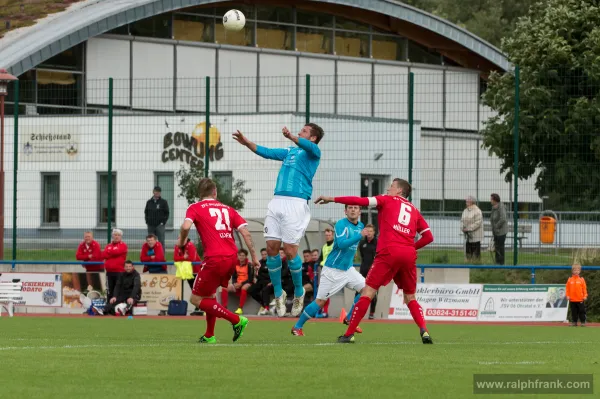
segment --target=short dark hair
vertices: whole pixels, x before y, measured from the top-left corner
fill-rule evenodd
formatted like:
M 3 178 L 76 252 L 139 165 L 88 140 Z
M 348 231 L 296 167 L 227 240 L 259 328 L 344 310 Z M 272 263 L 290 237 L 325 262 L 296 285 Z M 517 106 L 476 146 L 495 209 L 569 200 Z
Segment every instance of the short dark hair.
M 311 133 L 310 132 L 311 137 L 316 137 L 315 144 L 318 144 L 324 136 L 324 132 L 322 128 L 316 124 L 314 123 L 309 123 L 304 126 L 306 126 L 310 127 Z
M 260 249 L 261 254 L 263 251 L 267 251 L 267 249 L 265 248 L 261 248 L 263 249 Z
M 146 239 L 154 238 L 157 239 L 157 236 L 153 234 L 148 234 L 146 237 Z
M 403 179 L 397 178 L 396 178 L 392 181 L 397 184 L 398 187 L 402 189 L 402 195 L 404 198 L 408 198 L 411 194 L 412 192 L 412 188 L 411 184 L 407 181 Z
M 498 194 L 494 193 L 491 194 L 491 199 L 495 201 L 496 202 L 500 203 L 501 202 L 500 200 L 500 196 Z
M 304 251 L 303 249 L 303 254 L 309 253 L 310 255 L 311 251 L 312 250 L 306 249 Z
M 125 264 L 129 264 L 133 265 L 133 262 L 132 261 L 128 259 L 128 260 L 125 261 Z
M 247 257 L 248 255 L 248 251 L 245 249 L 239 249 L 238 252 L 238 254 L 242 254 L 242 253 L 246 255 Z
M 198 186 L 198 195 L 200 199 L 201 199 L 212 196 L 215 189 L 216 189 L 216 185 L 214 181 L 213 181 L 209 178 L 204 178 L 199 181 Z
M 345 209 L 346 211 L 348 207 L 350 206 L 354 206 L 356 205 L 351 205 L 345 204 Z
M 332 229 L 328 227 L 328 228 L 325 229 L 324 232 L 329 232 L 333 233 L 333 230 Z
M 375 226 L 374 225 L 369 223 L 369 224 L 366 225 L 365 228 L 373 228 L 371 229 L 375 230 Z
M 312 253 L 315 252 L 319 253 L 320 252 L 319 249 L 314 249 L 310 252 Z

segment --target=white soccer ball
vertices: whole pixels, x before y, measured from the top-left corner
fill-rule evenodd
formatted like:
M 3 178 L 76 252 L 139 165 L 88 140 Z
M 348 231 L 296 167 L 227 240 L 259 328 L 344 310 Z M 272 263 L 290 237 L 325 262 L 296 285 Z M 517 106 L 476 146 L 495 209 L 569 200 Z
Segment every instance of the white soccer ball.
M 232 9 L 227 12 L 223 17 L 223 24 L 226 30 L 237 32 L 242 30 L 244 28 L 246 20 L 244 14 L 238 10 Z
M 115 308 L 115 313 L 118 315 L 124 316 L 126 314 L 127 310 L 127 304 L 123 303 L 119 303 Z

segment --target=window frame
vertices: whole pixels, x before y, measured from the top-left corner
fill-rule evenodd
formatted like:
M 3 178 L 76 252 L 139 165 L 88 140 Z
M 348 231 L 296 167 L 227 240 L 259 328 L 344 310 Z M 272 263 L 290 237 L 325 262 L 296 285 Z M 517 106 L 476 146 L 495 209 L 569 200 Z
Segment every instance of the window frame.
M 60 227 L 60 217 L 61 201 L 60 191 L 61 187 L 60 176 L 60 172 L 41 172 L 41 220 L 40 227 Z M 46 177 L 58 177 L 58 222 L 46 222 Z
M 101 181 L 104 176 L 108 178 L 108 172 L 97 172 L 97 190 L 96 188 L 97 201 L 96 208 L 97 212 L 96 223 L 98 228 L 108 228 L 108 218 L 106 222 L 102 222 L 101 189 L 102 185 Z M 118 186 L 117 173 L 114 171 L 112 171 L 113 181 L 114 186 L 112 206 L 115 209 L 111 216 L 115 219 L 111 223 L 111 227 L 114 228 L 116 227 L 116 214 L 118 209 L 117 206 L 117 196 Z M 108 179 L 107 180 L 107 187 L 108 185 Z M 108 200 L 108 193 L 107 198 Z
M 168 230 L 174 229 L 174 223 L 175 197 L 176 199 L 175 190 L 175 176 L 174 172 L 164 171 L 154 171 L 154 186 L 160 186 L 164 192 L 164 185 L 159 184 L 159 177 L 163 176 L 167 176 L 171 178 L 173 186 L 172 187 L 173 193 L 173 197 L 172 201 L 168 201 L 169 211 L 169 218 L 165 227 Z

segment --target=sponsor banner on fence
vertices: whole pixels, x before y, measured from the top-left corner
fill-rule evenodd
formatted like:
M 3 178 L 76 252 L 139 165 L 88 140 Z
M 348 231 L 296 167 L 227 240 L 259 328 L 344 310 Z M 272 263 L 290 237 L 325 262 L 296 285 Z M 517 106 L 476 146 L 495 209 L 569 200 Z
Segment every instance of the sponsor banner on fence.
M 483 285 L 479 314 L 479 321 L 566 321 L 568 306 L 566 298 L 564 285 L 539 285 Z
M 63 299 L 62 306 L 68 308 L 85 308 L 82 304 L 83 297 L 87 297 L 91 300 L 96 300 L 105 297 L 105 273 L 97 273 L 75 272 L 73 273 L 62 273 L 62 297 Z
M 62 306 L 62 295 L 61 297 L 62 287 L 61 274 L 51 273 L 7 273 L 5 272 L 0 274 L 0 283 L 10 283 L 14 279 L 19 279 L 22 284 L 22 301 L 14 303 L 18 306 L 56 307 Z
M 478 284 L 417 284 L 416 298 L 423 309 L 426 320 L 451 320 L 476 321 L 480 305 L 480 300 L 482 289 L 482 285 Z M 394 284 L 389 312 L 389 319 L 403 319 L 412 320 L 410 312 L 403 300 L 403 292 Z
M 182 280 L 178 279 L 175 275 L 157 274 L 141 274 L 142 290 L 142 301 L 147 301 L 148 309 L 161 310 L 167 310 L 170 300 L 181 300 L 182 284 Z

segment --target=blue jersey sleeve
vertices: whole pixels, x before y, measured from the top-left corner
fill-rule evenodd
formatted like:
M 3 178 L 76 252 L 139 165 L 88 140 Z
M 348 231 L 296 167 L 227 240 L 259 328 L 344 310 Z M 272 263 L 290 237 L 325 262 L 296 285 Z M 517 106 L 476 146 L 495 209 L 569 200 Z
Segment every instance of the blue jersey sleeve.
M 256 154 L 266 159 L 269 159 L 283 161 L 286 157 L 288 155 L 289 149 L 278 148 L 272 149 L 274 148 L 269 148 L 257 145 Z
M 298 146 L 304 150 L 313 157 L 315 158 L 319 158 L 321 157 L 321 153 L 320 149 L 317 144 L 314 143 L 309 140 L 303 138 L 299 138 L 298 142 Z
M 350 237 L 348 226 L 344 219 L 336 223 L 335 228 L 335 235 L 336 233 L 335 239 L 337 246 L 341 249 L 346 249 L 357 243 L 362 239 L 362 235 L 358 234 L 354 236 Z

